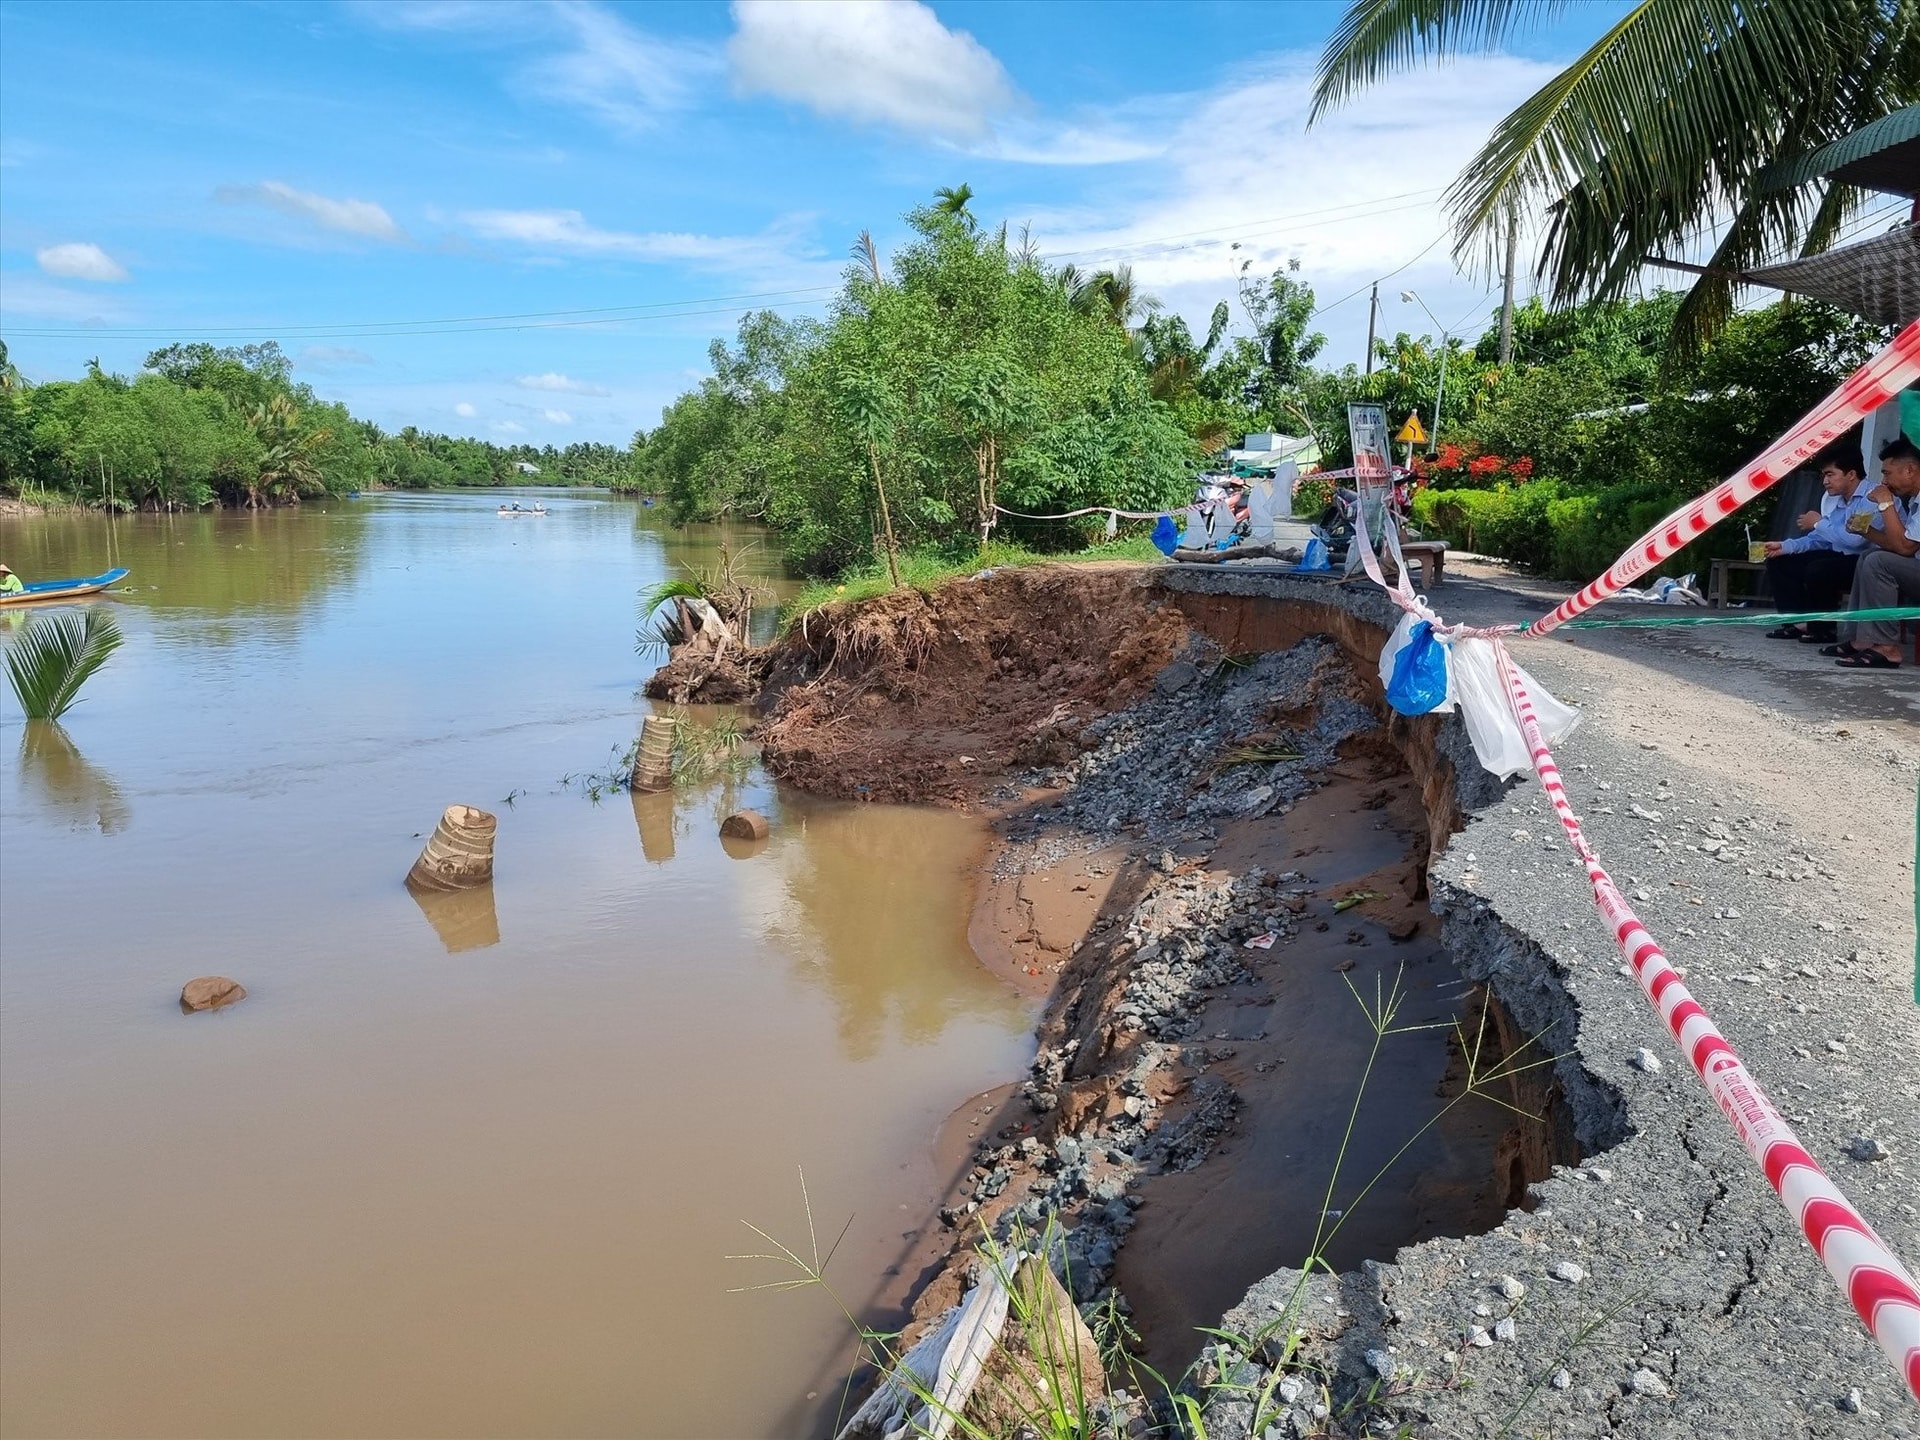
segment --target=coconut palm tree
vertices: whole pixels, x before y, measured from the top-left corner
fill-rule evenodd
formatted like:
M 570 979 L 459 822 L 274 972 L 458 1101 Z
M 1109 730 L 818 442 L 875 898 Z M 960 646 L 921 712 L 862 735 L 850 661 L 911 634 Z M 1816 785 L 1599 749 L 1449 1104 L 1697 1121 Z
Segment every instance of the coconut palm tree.
M 1138 288 L 1130 265 L 1122 264 L 1110 270 L 1102 270 L 1084 279 L 1070 266 L 1065 268 L 1070 277 L 1065 283 L 1071 302 L 1078 311 L 1106 319 L 1125 332 L 1133 334 L 1138 322 L 1161 309 L 1161 301 Z
M 302 430 L 299 411 L 286 395 L 276 395 L 269 402 L 255 407 L 248 415 L 248 422 L 263 447 L 257 478 L 247 486 L 249 508 L 259 508 L 263 497 L 270 501 L 297 502 L 301 496 L 321 492 L 325 486 L 314 459 L 314 453 L 332 438 L 327 429 Z
M 1459 260 L 1491 269 L 1510 214 L 1536 215 L 1545 225 L 1535 271 L 1556 303 L 1621 296 L 1648 261 L 1682 258 L 1706 236 L 1717 237 L 1674 321 L 1673 341 L 1682 353 L 1719 330 L 1730 314 L 1741 271 L 1782 256 L 1830 248 L 1866 200 L 1857 188 L 1820 182 L 1781 186 L 1776 168 L 1920 98 L 1920 0 L 1639 0 L 1576 60 L 1504 119 L 1447 192 Z M 1423 61 L 1499 49 L 1509 38 L 1565 11 L 1564 0 L 1352 0 L 1320 63 L 1311 120 L 1367 87 Z

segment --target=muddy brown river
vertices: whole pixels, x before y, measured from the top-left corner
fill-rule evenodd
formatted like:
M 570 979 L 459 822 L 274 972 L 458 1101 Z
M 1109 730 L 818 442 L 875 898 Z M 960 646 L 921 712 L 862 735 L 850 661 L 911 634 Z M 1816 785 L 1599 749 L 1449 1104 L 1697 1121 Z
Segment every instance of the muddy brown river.
M 837 805 L 780 792 L 758 773 L 665 797 L 592 799 L 561 777 L 598 770 L 636 734 L 649 655 L 635 655 L 638 592 L 679 564 L 709 562 L 722 538 L 608 496 L 546 492 L 547 518 L 498 519 L 495 495 L 372 496 L 284 513 L 0 520 L 0 556 L 29 579 L 132 568 L 114 609 L 127 640 L 56 733 L 23 723 L 10 692 L 0 699 L 0 1430 L 10 1436 L 774 1436 L 802 1431 L 849 1350 L 846 1322 L 824 1292 L 728 1293 L 786 1274 L 728 1254 L 765 1248 L 742 1222 L 804 1243 L 803 1170 L 823 1248 L 853 1218 L 829 1274 L 858 1310 L 933 1203 L 931 1143 L 941 1119 L 970 1094 L 1021 1073 L 1031 1052 L 1032 1008 L 979 968 L 964 939 L 979 827 L 949 813 Z M 459 800 L 499 813 L 498 874 L 491 896 L 425 912 L 400 883 L 442 807 Z M 180 984 L 206 972 L 240 979 L 250 998 L 223 1012 L 182 1015 Z M 773 839 L 743 859 L 721 848 L 718 818 L 744 802 L 772 817 Z M 764 547 L 748 561 L 780 587 Z

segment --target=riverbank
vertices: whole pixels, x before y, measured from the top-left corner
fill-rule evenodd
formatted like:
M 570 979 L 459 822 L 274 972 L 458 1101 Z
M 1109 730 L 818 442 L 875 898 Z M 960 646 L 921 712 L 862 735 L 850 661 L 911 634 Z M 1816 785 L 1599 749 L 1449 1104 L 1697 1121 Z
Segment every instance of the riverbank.
M 1245 1434 L 1249 1415 L 1203 1381 L 1239 1378 L 1280 1387 L 1284 1436 L 1388 1418 L 1419 1435 L 1491 1434 L 1523 1408 L 1526 1424 L 1569 1435 L 1680 1434 L 1734 1399 L 1721 1376 L 1730 1347 L 1771 1356 L 1734 1363 L 1753 1433 L 1819 1433 L 1903 1402 L 1849 1312 L 1681 1065 L 1633 986 L 1612 971 L 1598 923 L 1529 790 L 1503 791 L 1461 755 L 1457 725 L 1378 720 L 1377 683 L 1365 664 L 1389 618 L 1375 596 L 1297 582 L 1109 571 L 1085 606 L 1040 577 L 995 599 L 990 576 L 970 599 L 895 603 L 881 632 L 898 635 L 905 604 L 913 665 L 867 668 L 832 643 L 794 662 L 768 729 L 770 763 L 801 780 L 880 774 L 897 797 L 1000 806 L 1003 842 L 982 901 L 1006 971 L 1034 983 L 1056 974 L 1034 1071 L 1005 1105 L 965 1112 L 975 1142 L 942 1215 L 951 1228 L 915 1311 L 924 1321 L 957 1297 L 977 1224 L 1062 1216 L 1075 1292 L 1091 1302 L 1116 1280 L 1146 1334 L 1146 1357 L 1210 1400 L 1209 1433 Z M 1312 1249 L 1323 1195 L 1279 1188 L 1304 1167 L 1324 1191 L 1328 1164 L 1283 1126 L 1296 1116 L 1345 1112 L 1364 1052 L 1341 1055 L 1309 986 L 1316 975 L 1381 976 L 1430 943 L 1463 1023 L 1516 1054 L 1527 1035 L 1555 1059 L 1546 1088 L 1501 1096 L 1546 1123 L 1464 1138 L 1467 1184 L 1421 1236 L 1370 1195 L 1335 1245 L 1385 1214 L 1366 1243 L 1328 1261 L 1343 1275 L 1283 1373 L 1200 1347 L 1189 1329 L 1230 1306 L 1229 1328 L 1273 1319 L 1272 1299 L 1313 1288 L 1284 1272 Z M 1824 1005 L 1782 995 L 1749 1030 L 1743 1004 L 1789 957 L 1707 1001 L 1765 1081 L 1826 1100 L 1795 1123 L 1873 1129 L 1895 1160 L 1848 1162 L 1851 1129 L 1820 1152 L 1888 1240 L 1911 1253 L 1915 1216 L 1897 1197 L 1914 1143 L 1885 1084 L 1861 1093 L 1802 1056 L 1855 1054 L 1865 1032 L 1909 1059 L 1919 1048 L 1899 984 L 1912 914 L 1869 901 L 1874 886 L 1830 865 L 1835 907 L 1871 906 L 1813 936 L 1894 936 L 1889 946 L 1816 939 Z M 1648 784 L 1636 808 L 1740 810 L 1673 829 L 1598 805 L 1593 834 L 1618 868 L 1714 869 L 1683 883 L 1683 901 L 1745 887 L 1747 907 L 1721 903 L 1706 943 L 1697 924 L 1674 923 L 1663 939 L 1706 971 L 1740 944 L 1780 946 L 1768 873 L 1815 875 L 1784 853 L 1799 824 L 1751 789 L 1750 750 L 1729 739 L 1712 780 Z M 1644 651 L 1594 660 L 1605 639 L 1530 649 L 1539 677 L 1588 714 L 1560 758 L 1634 788 L 1671 758 L 1638 736 L 1665 723 L 1705 749 L 1700 712 L 1727 711 L 1729 736 L 1779 730 L 1783 719 L 1703 683 L 1649 685 Z M 1130 664 L 1061 668 L 1050 686 L 976 684 L 952 716 L 942 674 L 977 629 L 993 662 L 971 674 L 1048 675 L 1047 636 L 1081 608 L 1157 636 Z M 1877 760 L 1795 737 L 1805 763 L 1903 779 L 1906 793 L 1850 812 L 1863 831 L 1911 826 L 1911 731 Z M 1323 859 L 1306 832 L 1318 794 L 1331 818 L 1370 814 L 1400 853 Z M 1219 766 L 1228 750 L 1279 740 L 1303 759 Z M 1854 1006 L 1853 1039 L 1813 1035 L 1833 1000 Z M 1450 587 L 1449 606 L 1512 607 L 1512 595 Z M 1489 1047 L 1475 1064 L 1523 1091 L 1528 1083 Z M 1395 892 L 1401 895 L 1330 913 L 1340 891 Z M 1691 830 L 1717 825 L 1740 838 L 1689 851 Z M 1292 1082 L 1302 1060 L 1334 1082 L 1312 1095 Z M 1644 1045 L 1669 1061 L 1664 1076 L 1627 1065 Z M 1584 1257 L 1578 1289 L 1548 1275 L 1570 1256 Z M 913 727 L 916 700 L 934 700 L 939 727 Z M 835 635 L 876 634 L 874 622 L 841 619 Z M 1283 716 L 1244 708 L 1291 696 Z M 1462 1086 L 1458 1053 L 1437 1085 Z M 1706 1204 L 1676 1201 L 1705 1179 Z M 1112 707 L 1088 692 L 1112 678 Z M 1004 605 L 1014 642 L 990 617 Z

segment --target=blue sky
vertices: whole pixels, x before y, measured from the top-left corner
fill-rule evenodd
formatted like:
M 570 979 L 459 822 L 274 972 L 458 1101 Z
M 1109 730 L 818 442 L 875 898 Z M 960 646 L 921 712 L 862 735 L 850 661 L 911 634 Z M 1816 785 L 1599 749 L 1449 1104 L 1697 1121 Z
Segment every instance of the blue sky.
M 169 339 L 279 340 L 316 390 L 381 423 L 536 443 L 625 439 L 704 372 L 706 345 L 756 305 L 817 314 L 863 226 L 890 247 L 904 211 L 943 184 L 972 183 L 982 220 L 1029 223 L 1042 250 L 1090 268 L 1127 260 L 1148 290 L 1196 318 L 1230 295 L 1242 259 L 1266 269 L 1295 257 L 1325 305 L 1412 260 L 1384 289 L 1387 328 L 1435 328 L 1398 290 L 1414 287 L 1443 323 L 1477 335 L 1496 297 L 1449 262 L 1438 193 L 1497 120 L 1620 14 L 1621 4 L 1588 4 L 1507 55 L 1467 61 L 1377 89 L 1307 134 L 1308 78 L 1341 5 L 852 3 L 454 4 L 0 4 L 0 330 L 30 379 L 73 376 L 91 356 L 124 373 Z M 1367 310 L 1364 292 L 1322 315 L 1332 360 L 1360 358 Z

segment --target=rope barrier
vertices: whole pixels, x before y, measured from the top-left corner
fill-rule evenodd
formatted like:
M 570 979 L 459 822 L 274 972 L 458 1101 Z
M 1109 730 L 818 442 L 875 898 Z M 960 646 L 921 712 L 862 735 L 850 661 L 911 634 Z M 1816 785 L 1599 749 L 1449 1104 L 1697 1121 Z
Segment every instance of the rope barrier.
M 1786 614 L 1772 611 L 1740 614 L 1690 614 L 1682 607 L 1671 607 L 1680 612 L 1670 615 L 1612 619 L 1580 619 L 1563 622 L 1564 629 L 1649 628 L 1664 626 L 1795 624 L 1818 623 L 1850 623 L 1885 620 L 1920 620 L 1920 605 Z

